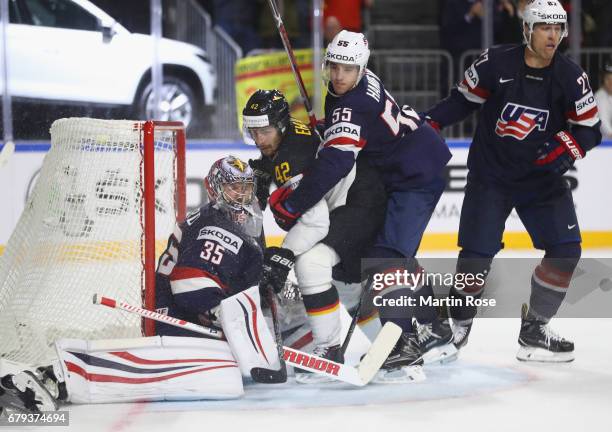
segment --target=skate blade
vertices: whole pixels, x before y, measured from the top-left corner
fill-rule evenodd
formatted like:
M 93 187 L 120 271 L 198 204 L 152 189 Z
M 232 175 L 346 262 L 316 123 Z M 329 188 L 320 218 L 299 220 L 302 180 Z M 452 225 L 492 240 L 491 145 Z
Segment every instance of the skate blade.
M 23 392 L 30 388 L 34 393 L 38 408 L 41 412 L 56 411 L 58 410 L 59 406 L 57 402 L 38 378 L 30 371 L 26 370 L 18 374 L 13 377 L 13 382 L 16 388 Z
M 438 347 L 432 348 L 423 355 L 423 360 L 424 364 L 428 365 L 439 364 L 444 364 L 452 362 L 457 360 L 458 356 L 458 350 L 453 343 L 451 343 Z
M 426 376 L 422 366 L 405 366 L 395 369 L 387 370 L 383 369 L 379 370 L 373 379 L 372 382 L 380 384 L 400 384 L 421 382 L 425 380 Z
M 542 348 L 520 346 L 516 356 L 518 360 L 526 362 L 560 363 L 565 363 L 573 361 L 575 359 L 574 352 L 567 352 L 555 353 Z
M 335 380 L 324 375 L 311 373 L 295 373 L 295 382 L 302 384 L 317 384 L 334 382 Z

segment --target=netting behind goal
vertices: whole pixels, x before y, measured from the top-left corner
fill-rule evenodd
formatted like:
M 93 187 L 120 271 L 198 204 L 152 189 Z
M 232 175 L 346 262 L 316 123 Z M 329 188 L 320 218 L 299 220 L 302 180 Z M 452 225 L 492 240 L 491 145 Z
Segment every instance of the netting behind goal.
M 93 305 L 93 294 L 98 293 L 137 305 L 144 304 L 151 307 L 156 259 L 163 249 L 177 217 L 183 218 L 185 207 L 184 134 L 181 123 L 172 122 L 144 122 L 72 118 L 55 121 L 51 128 L 51 148 L 44 160 L 38 180 L 3 254 L 0 258 L 0 357 L 31 363 L 42 362 L 53 353 L 52 342 L 59 337 L 98 339 L 141 336 L 141 322 L 139 317 Z

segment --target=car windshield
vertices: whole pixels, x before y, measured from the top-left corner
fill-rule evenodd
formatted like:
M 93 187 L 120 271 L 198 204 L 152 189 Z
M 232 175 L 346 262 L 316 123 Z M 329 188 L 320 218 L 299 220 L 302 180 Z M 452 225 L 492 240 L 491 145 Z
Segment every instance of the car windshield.
M 11 12 L 11 21 L 15 23 L 47 27 L 95 31 L 99 30 L 100 26 L 97 18 L 76 4 L 68 0 L 18 0 L 12 5 Z

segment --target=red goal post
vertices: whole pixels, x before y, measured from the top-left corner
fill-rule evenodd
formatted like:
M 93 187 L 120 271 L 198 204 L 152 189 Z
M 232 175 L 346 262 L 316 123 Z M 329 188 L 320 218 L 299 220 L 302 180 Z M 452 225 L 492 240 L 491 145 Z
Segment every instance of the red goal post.
M 185 157 L 186 145 L 185 128 L 182 122 L 176 121 L 150 121 L 143 123 L 144 179 L 144 229 L 145 233 L 144 250 L 144 265 L 145 277 L 143 295 L 143 305 L 145 309 L 155 310 L 155 274 L 157 262 L 155 235 L 155 167 L 154 159 L 155 149 L 155 130 L 176 132 L 176 144 L 175 148 L 176 160 L 176 184 L 175 195 L 176 221 L 184 221 L 186 214 L 186 172 Z M 155 321 L 144 318 L 143 323 L 143 336 L 154 336 L 155 328 Z

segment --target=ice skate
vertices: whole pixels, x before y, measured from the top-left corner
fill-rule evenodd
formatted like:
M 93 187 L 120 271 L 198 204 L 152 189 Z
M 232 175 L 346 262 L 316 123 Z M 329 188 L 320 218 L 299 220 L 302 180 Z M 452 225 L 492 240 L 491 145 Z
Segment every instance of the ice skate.
M 406 383 L 424 381 L 426 378 L 423 368 L 423 358 L 416 334 L 412 333 L 404 332 L 401 336 L 394 348 L 381 368 L 373 379 L 373 383 Z
M 302 384 L 316 384 L 336 381 L 322 374 L 317 374 L 301 369 L 295 369 L 295 381 Z M 318 346 L 313 350 L 313 354 L 320 357 L 339 363 L 344 363 L 344 357 L 341 351 L 341 345 L 335 345 L 330 347 L 322 346 Z
M 470 334 L 473 322 L 472 318 L 467 320 L 453 320 L 451 326 L 453 334 L 453 343 L 458 350 L 462 349 L 466 345 L 468 341 L 469 334 Z
M 416 323 L 417 335 L 417 339 L 421 350 L 423 354 L 423 360 L 424 364 L 443 364 L 456 360 L 459 352 L 453 343 L 453 333 L 449 324 L 448 320 L 437 320 L 432 323 Z
M 28 413 L 34 413 L 50 411 L 54 411 L 58 409 L 58 404 L 55 398 L 49 392 L 40 380 L 30 371 L 24 371 L 14 375 L 12 374 L 6 375 L 0 379 L 0 408 L 5 409 Z
M 542 362 L 560 363 L 561 362 L 570 362 L 574 360 L 574 343 L 563 338 L 550 329 L 549 324 L 540 321 L 528 319 L 528 306 L 523 303 L 521 327 L 518 340 L 520 347 L 516 358 L 521 361 Z

